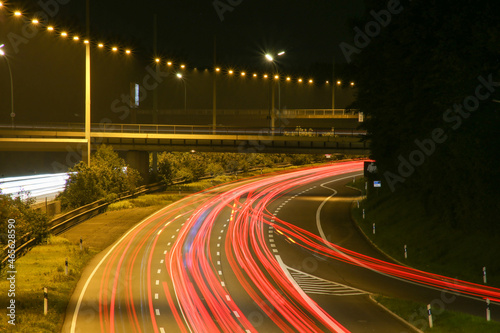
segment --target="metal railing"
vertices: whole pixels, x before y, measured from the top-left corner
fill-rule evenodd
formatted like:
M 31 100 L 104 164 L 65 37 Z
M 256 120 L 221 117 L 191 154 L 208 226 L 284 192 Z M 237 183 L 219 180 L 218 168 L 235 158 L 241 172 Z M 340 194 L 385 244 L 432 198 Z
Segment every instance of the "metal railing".
M 144 124 L 91 124 L 91 131 L 94 133 L 129 133 L 147 134 L 200 135 L 247 135 L 272 136 L 361 136 L 366 134 L 366 131 L 349 128 L 319 128 L 303 129 L 300 127 L 277 127 L 274 129 L 258 127 L 249 127 L 219 126 L 214 130 L 211 125 L 166 125 Z M 81 132 L 83 137 L 84 128 L 84 124 L 76 123 L 60 123 L 54 124 L 46 123 L 48 124 L 24 125 L 16 125 L 15 130 L 22 131 L 62 131 Z M 307 135 L 304 133 L 307 129 Z
M 358 113 L 358 109 L 284 109 L 279 111 L 281 115 L 287 117 L 324 117 L 345 116 L 352 116 L 353 118 L 357 117 Z
M 138 187 L 136 191 L 123 193 L 114 201 L 108 202 L 102 199 L 81 207 L 52 219 L 49 223 L 49 232 L 56 235 L 60 234 L 74 226 L 79 224 L 101 213 L 112 203 L 121 200 L 123 200 L 143 194 L 157 191 L 164 188 L 166 186 L 160 183 L 159 183 Z M 16 260 L 25 253 L 32 247 L 36 245 L 36 240 L 28 233 L 16 240 L 15 256 Z M 0 264 L 1 267 L 4 267 L 10 257 L 8 254 L 9 246 L 7 245 L 2 249 L 4 256 Z

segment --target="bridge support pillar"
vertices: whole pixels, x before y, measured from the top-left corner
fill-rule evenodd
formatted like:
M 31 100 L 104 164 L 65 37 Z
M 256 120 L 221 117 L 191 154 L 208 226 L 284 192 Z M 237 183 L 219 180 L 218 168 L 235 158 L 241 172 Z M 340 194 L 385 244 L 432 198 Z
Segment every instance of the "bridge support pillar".
M 156 180 L 158 173 L 158 152 L 152 152 L 152 175 L 156 182 L 157 178 Z
M 137 170 L 140 174 L 143 179 L 143 184 L 149 183 L 149 153 L 142 151 L 128 151 L 126 155 L 126 161 L 129 166 L 130 167 Z

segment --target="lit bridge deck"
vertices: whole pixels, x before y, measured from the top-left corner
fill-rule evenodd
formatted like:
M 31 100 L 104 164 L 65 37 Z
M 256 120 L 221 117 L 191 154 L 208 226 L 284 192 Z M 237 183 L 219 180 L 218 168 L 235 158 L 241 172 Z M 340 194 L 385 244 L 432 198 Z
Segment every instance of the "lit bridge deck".
M 369 143 L 364 140 L 365 132 L 360 130 L 346 129 L 320 129 L 306 130 L 291 128 L 277 128 L 273 130 L 265 128 L 219 127 L 215 130 L 210 126 L 158 125 L 129 124 L 93 124 L 91 132 L 92 150 L 101 144 L 112 145 L 115 150 L 138 151 L 186 151 L 191 150 L 221 152 L 262 153 L 339 153 L 360 155 L 369 153 Z M 43 124 L 34 126 L 17 126 L 13 129 L 8 127 L 0 128 L 0 151 L 72 151 L 85 149 L 87 143 L 83 124 Z

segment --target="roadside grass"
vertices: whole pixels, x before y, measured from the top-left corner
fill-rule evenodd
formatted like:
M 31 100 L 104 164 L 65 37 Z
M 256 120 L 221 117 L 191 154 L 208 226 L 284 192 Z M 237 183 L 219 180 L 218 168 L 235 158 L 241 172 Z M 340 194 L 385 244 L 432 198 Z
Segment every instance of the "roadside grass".
M 483 318 L 458 312 L 446 310 L 438 306 L 431 306 L 433 328 L 429 328 L 429 323 L 427 309 L 427 305 L 411 301 L 385 297 L 376 295 L 375 300 L 405 320 L 424 332 L 443 333 L 487 333 L 500 332 L 500 323 L 492 321 L 488 322 Z
M 427 216 L 422 206 L 416 201 L 401 197 L 390 197 L 382 194 L 378 198 L 375 191 L 368 201 L 360 202 L 360 208 L 354 207 L 352 212 L 354 220 L 361 228 L 367 237 L 386 253 L 400 262 L 419 269 L 483 285 L 483 267 L 487 267 L 487 285 L 500 287 L 500 262 L 497 257 L 500 252 L 500 243 L 494 233 L 487 233 L 479 231 L 466 231 L 450 229 L 435 216 Z M 364 190 L 364 180 L 359 180 L 353 185 Z M 407 260 L 404 256 L 404 245 L 407 245 Z M 365 219 L 362 218 L 362 208 L 365 208 Z M 373 223 L 375 223 L 376 232 L 373 236 Z
M 62 326 L 67 305 L 83 269 L 88 262 L 98 251 L 93 251 L 85 248 L 81 251 L 79 246 L 72 244 L 67 240 L 61 237 L 51 236 L 46 243 L 35 247 L 26 255 L 20 258 L 15 263 L 16 272 L 15 294 L 14 298 L 16 307 L 15 327 L 8 323 L 9 318 L 3 315 L 0 324 L 0 331 L 11 332 L 59 332 Z M 9 288 L 9 283 L 6 279 L 9 275 L 5 270 L 1 272 L 0 285 L 0 301 L 1 305 L 7 305 L 11 298 L 6 295 Z M 48 288 L 48 314 L 43 316 L 44 303 L 43 288 Z M 67 257 L 69 272 L 65 276 L 65 261 Z
M 162 206 L 167 205 L 184 197 L 183 195 L 173 194 L 169 194 L 166 193 L 162 194 L 148 194 L 140 196 L 136 198 L 124 200 L 113 203 L 108 206 L 107 210 L 112 211 L 125 209 L 129 209 L 141 207 Z
M 467 231 L 451 230 L 436 217 L 427 216 L 424 209 L 417 201 L 401 197 L 392 197 L 372 190 L 368 200 L 361 201 L 359 209 L 355 203 L 352 210 L 352 215 L 355 222 L 372 242 L 386 254 L 403 264 L 422 270 L 483 285 L 482 267 L 487 267 L 487 286 L 500 287 L 500 263 L 497 258 L 500 251 L 500 243 L 494 234 L 490 234 L 478 231 Z M 500 332 L 500 323 L 489 323 L 483 318 L 450 311 L 445 311 L 436 318 L 432 332 Z M 411 322 L 424 308 L 426 313 L 426 305 L 390 298 L 382 297 L 377 300 L 405 319 Z M 365 195 L 365 179 L 360 178 L 353 184 L 348 185 L 361 190 Z M 407 245 L 407 259 L 404 254 L 404 245 Z M 363 219 L 363 209 L 365 209 L 365 219 Z M 373 226 L 375 222 L 375 234 L 373 234 Z M 442 312 L 441 308 L 435 311 Z

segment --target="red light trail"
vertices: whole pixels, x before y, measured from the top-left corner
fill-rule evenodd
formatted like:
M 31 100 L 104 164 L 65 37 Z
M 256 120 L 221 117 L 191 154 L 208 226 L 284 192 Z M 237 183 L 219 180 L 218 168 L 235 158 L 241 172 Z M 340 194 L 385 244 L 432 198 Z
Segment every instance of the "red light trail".
M 316 255 L 368 269 L 384 275 L 417 284 L 481 299 L 500 300 L 500 289 L 466 282 L 382 261 L 341 247 L 325 240 L 317 235 L 278 218 L 270 212 L 269 208 L 276 200 L 300 187 L 314 182 L 363 170 L 363 161 L 355 161 L 282 173 L 269 177 L 258 177 L 251 180 L 226 186 L 223 193 L 217 188 L 190 197 L 174 209 L 163 210 L 148 220 L 128 235 L 115 249 L 104 267 L 99 292 L 99 319 L 101 332 L 116 332 L 116 295 L 122 282 L 126 301 L 126 318 L 135 332 L 145 332 L 138 314 L 137 293 L 133 286 L 139 282 L 133 277 L 135 264 L 142 257 L 145 279 L 138 280 L 146 285 L 145 294 L 150 321 L 154 332 L 160 332 L 158 324 L 159 317 L 154 305 L 160 301 L 153 297 L 151 272 L 154 255 L 167 242 L 172 246 L 164 252 L 162 261 L 167 273 L 161 276 L 161 286 L 173 321 L 181 332 L 257 332 L 258 328 L 248 319 L 248 310 L 238 297 L 234 298 L 222 271 L 221 261 L 225 260 L 240 289 L 244 291 L 252 304 L 282 332 L 349 332 L 345 327 L 300 289 L 283 266 L 281 258 L 269 244 L 269 234 L 272 233 Z M 174 236 L 168 233 L 172 225 L 187 218 Z M 153 223 L 154 227 L 141 234 L 142 229 Z

